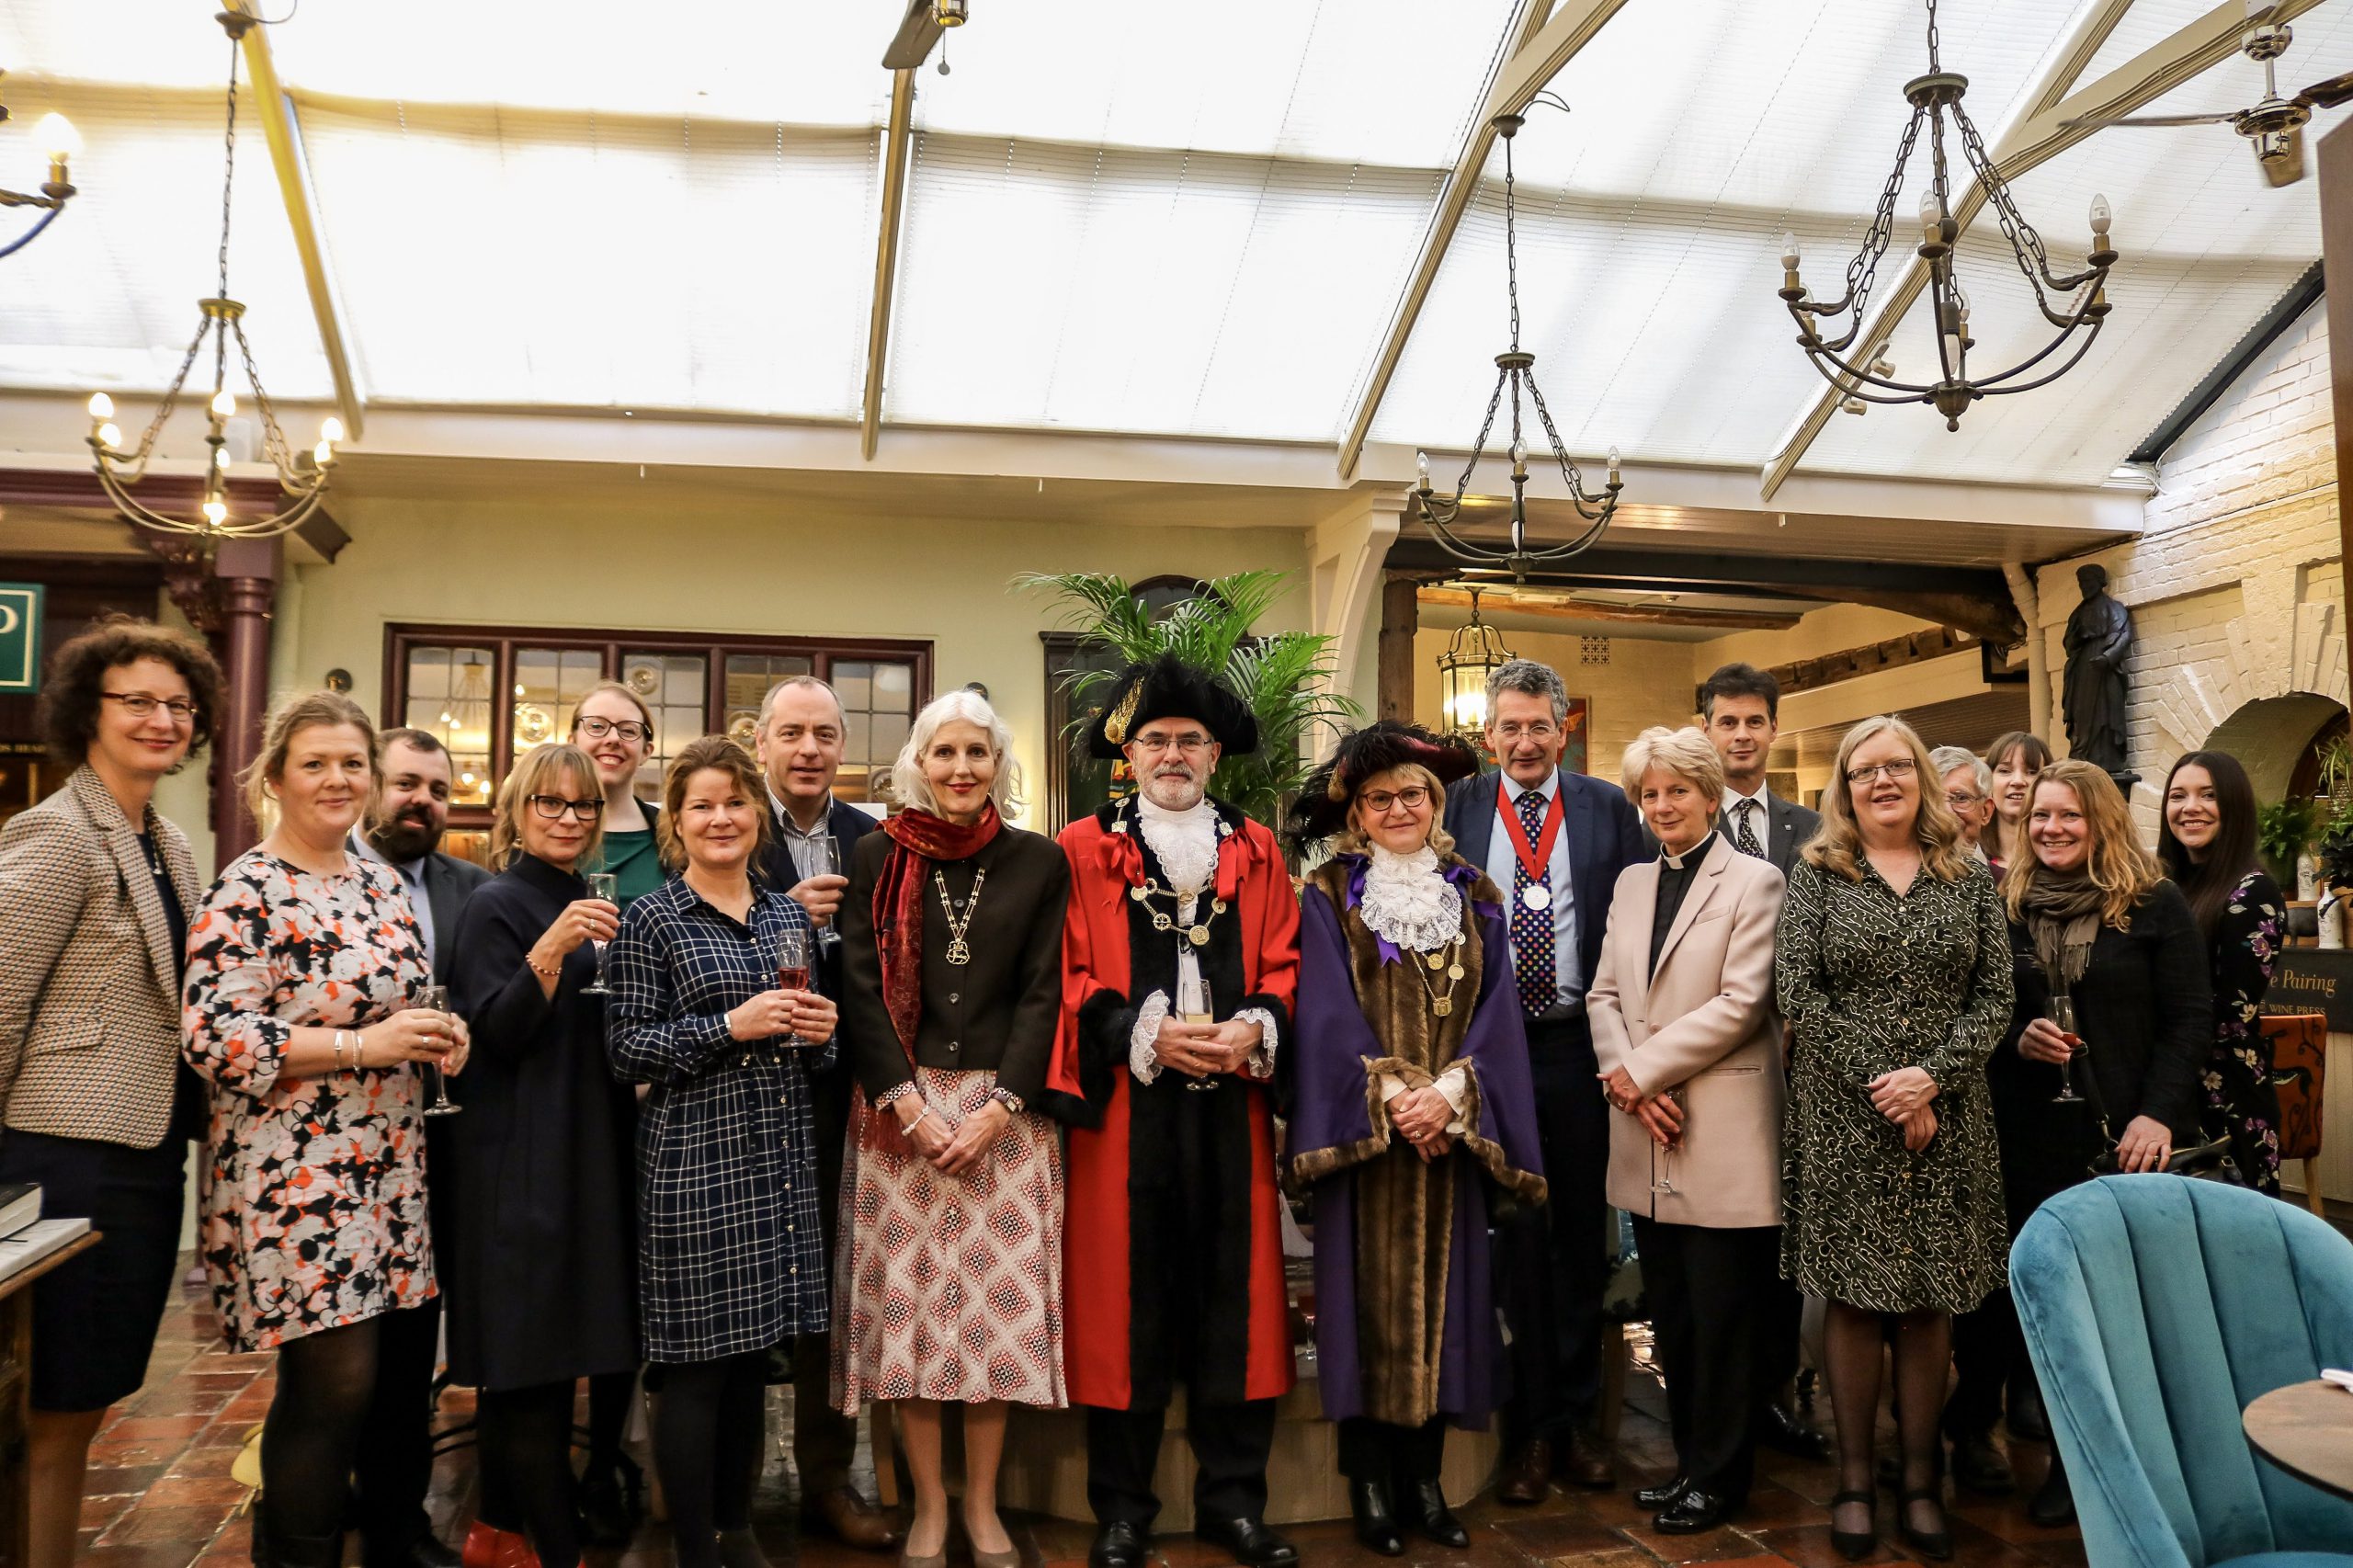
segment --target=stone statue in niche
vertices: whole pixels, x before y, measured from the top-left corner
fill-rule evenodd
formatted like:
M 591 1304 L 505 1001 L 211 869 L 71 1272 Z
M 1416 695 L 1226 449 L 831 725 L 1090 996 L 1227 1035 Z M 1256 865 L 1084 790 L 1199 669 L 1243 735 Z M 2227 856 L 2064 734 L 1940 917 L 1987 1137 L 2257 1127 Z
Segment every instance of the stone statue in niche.
M 2069 619 L 2064 631 L 2063 719 L 2071 756 L 2097 765 L 2126 787 L 2137 777 L 2127 769 L 2125 660 L 2130 656 L 2132 636 L 2130 611 L 2108 593 L 2109 576 L 2104 567 L 2089 562 L 2076 572 L 2083 598 Z

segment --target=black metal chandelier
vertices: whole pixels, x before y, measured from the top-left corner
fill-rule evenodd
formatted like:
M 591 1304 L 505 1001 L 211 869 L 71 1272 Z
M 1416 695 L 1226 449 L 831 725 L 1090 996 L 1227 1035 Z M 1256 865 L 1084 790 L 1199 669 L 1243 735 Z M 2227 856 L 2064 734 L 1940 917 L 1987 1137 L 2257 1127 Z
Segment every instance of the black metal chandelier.
M 1481 429 L 1452 494 L 1439 494 L 1431 487 L 1427 453 L 1417 454 L 1418 484 L 1411 494 L 1410 508 L 1445 551 L 1468 564 L 1509 570 L 1516 581 L 1524 581 L 1530 567 L 1576 555 L 1596 542 L 1614 517 L 1622 485 L 1617 449 L 1608 452 L 1607 482 L 1599 492 L 1586 491 L 1579 468 L 1567 454 L 1533 375 L 1534 355 L 1520 347 L 1520 315 L 1517 282 L 1515 182 L 1512 157 L 1513 138 L 1525 121 L 1518 114 L 1504 114 L 1492 121 L 1503 141 L 1505 154 L 1505 232 L 1510 335 L 1509 347 L 1494 358 L 1499 373 Z M 1523 429 L 1522 390 L 1567 486 L 1570 502 L 1586 525 L 1574 538 L 1558 544 L 1531 549 L 1528 540 L 1525 499 L 1529 449 Z M 1472 476 L 1481 461 L 1506 390 L 1509 393 L 1511 482 L 1507 545 L 1501 550 L 1459 534 Z
M 1794 234 L 1784 235 L 1782 298 L 1799 327 L 1798 344 L 1843 398 L 1880 403 L 1929 403 L 1957 429 L 1960 417 L 1978 398 L 2031 391 L 2057 380 L 2083 358 L 2110 310 L 2103 286 L 2118 254 L 2109 245 L 2110 210 L 2104 197 L 2095 197 L 2090 207 L 2091 244 L 2083 271 L 2055 276 L 2041 237 L 2021 213 L 1961 103 L 1969 81 L 1939 65 L 1936 0 L 1926 0 L 1929 71 L 1904 86 L 1914 109 L 1863 244 L 1846 267 L 1846 293 L 1835 302 L 1817 303 L 1800 278 L 1800 246 Z M 2052 341 L 2028 358 L 1993 375 L 1971 373 L 1970 301 L 1953 269 L 1961 224 L 1954 213 L 1945 146 L 1949 114 L 1965 159 L 1985 195 L 2044 318 L 2059 330 Z M 1873 345 L 1857 350 L 1879 263 L 1893 241 L 1895 208 L 1904 172 L 1925 125 L 1929 133 L 1932 178 L 1920 201 L 1921 241 L 1915 253 L 1929 265 L 1928 289 L 1935 315 L 1938 380 L 1921 385 L 1897 381 L 1885 361 L 1858 364 Z M 2029 377 L 2073 341 L 2074 348 L 2056 368 Z

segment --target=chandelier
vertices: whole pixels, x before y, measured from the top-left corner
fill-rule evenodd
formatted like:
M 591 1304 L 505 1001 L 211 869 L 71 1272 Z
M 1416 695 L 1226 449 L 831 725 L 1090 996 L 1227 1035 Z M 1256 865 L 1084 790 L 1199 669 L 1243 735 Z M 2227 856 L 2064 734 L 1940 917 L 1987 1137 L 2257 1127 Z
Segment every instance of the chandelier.
M 77 189 L 69 180 L 69 162 L 82 150 L 78 134 L 63 115 L 53 112 L 44 115 L 35 127 L 34 136 L 50 163 L 49 177 L 36 195 L 0 188 L 0 208 L 27 207 L 41 210 L 42 215 L 25 233 L 0 246 L 0 257 L 8 256 L 30 243 L 60 214 Z M 9 110 L 0 103 L 0 123 L 8 120 Z
M 1488 720 L 1487 684 L 1492 674 L 1513 657 L 1495 629 L 1481 620 L 1479 610 L 1480 587 L 1470 585 L 1471 611 L 1469 622 L 1454 633 L 1447 649 L 1437 661 L 1440 672 L 1443 726 L 1447 732 L 1482 744 Z
M 1928 73 L 1904 85 L 1913 111 L 1863 245 L 1846 266 L 1846 293 L 1835 302 L 1816 303 L 1800 278 L 1800 245 L 1793 233 L 1783 237 L 1783 283 L 1779 292 L 1799 327 L 1798 344 L 1846 403 L 1930 403 L 1956 431 L 1960 417 L 1977 398 L 2031 391 L 2060 378 L 2084 358 L 2110 310 L 2103 287 L 2118 254 L 2109 245 L 2110 210 L 2104 197 L 2095 196 L 2090 207 L 2091 246 L 2084 271 L 2055 277 L 2041 237 L 2023 216 L 1961 104 L 1968 78 L 1940 69 L 1935 0 L 1927 0 Z M 1948 113 L 1962 151 L 2045 319 L 2059 330 L 2047 346 L 2007 369 L 1978 377 L 1970 370 L 1970 301 L 1953 269 L 1960 230 L 1951 198 L 1946 143 Z M 1859 366 L 1863 351 L 1855 351 L 1880 262 L 1892 243 L 1898 192 L 1924 124 L 1930 133 L 1931 183 L 1919 200 L 1921 239 L 1916 253 L 1928 266 L 1939 379 L 1921 385 L 1897 381 L 1886 360 Z M 2075 347 L 2055 368 L 2023 381 L 2072 341 Z M 1836 329 L 1836 335 L 1824 336 L 1824 323 Z
M 1512 157 L 1513 138 L 1525 121 L 1518 114 L 1504 114 L 1493 120 L 1505 149 L 1505 228 L 1510 345 L 1494 359 L 1499 373 L 1479 434 L 1452 494 L 1444 496 L 1432 490 L 1427 452 L 1417 454 L 1417 483 L 1410 497 L 1410 507 L 1446 552 L 1469 564 L 1508 569 L 1516 581 L 1524 581 L 1530 567 L 1573 556 L 1592 546 L 1613 518 L 1621 487 L 1618 449 L 1608 451 L 1607 483 L 1597 494 L 1585 490 L 1581 472 L 1566 452 L 1532 372 L 1536 357 L 1520 347 L 1520 311 L 1517 286 L 1515 182 Z M 1567 486 L 1570 502 L 1586 525 L 1575 539 L 1532 550 L 1528 541 L 1525 500 L 1529 449 L 1523 428 L 1523 392 Z M 1467 539 L 1456 530 L 1465 523 L 1466 496 L 1507 390 L 1509 393 L 1511 482 L 1507 545 L 1501 549 Z
M 297 456 L 281 430 L 261 381 L 241 322 L 247 307 L 229 293 L 229 253 L 237 115 L 239 43 L 257 18 L 230 9 L 216 15 L 231 40 L 217 292 L 199 301 L 200 320 L 179 367 L 134 449 L 125 453 L 112 400 L 102 391 L 89 398 L 90 435 L 98 479 L 109 499 L 131 521 L 159 531 L 197 536 L 206 547 L 226 539 L 272 538 L 290 531 L 308 520 L 322 506 L 344 429 L 338 418 L 325 418 L 315 449 Z M 188 520 L 156 510 L 137 500 L 131 490 L 144 476 L 158 438 L 209 339 L 211 361 L 211 393 L 208 405 L 207 461 L 199 517 Z M 263 517 L 232 517 L 226 483 L 230 462 L 228 422 L 237 415 L 237 398 L 226 387 L 227 350 L 232 337 L 252 393 L 264 458 L 273 466 L 286 500 L 277 511 Z

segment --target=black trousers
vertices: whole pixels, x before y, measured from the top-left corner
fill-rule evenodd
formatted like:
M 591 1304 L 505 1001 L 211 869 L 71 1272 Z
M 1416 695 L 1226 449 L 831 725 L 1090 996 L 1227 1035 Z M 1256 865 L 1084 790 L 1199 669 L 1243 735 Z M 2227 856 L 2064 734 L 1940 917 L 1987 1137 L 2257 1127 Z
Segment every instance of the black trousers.
M 1514 1443 L 1540 1437 L 1561 1443 L 1594 1415 L 1601 1392 L 1600 1308 L 1609 1269 L 1604 1248 L 1611 1212 L 1606 1198 L 1609 1116 L 1586 1023 L 1581 1017 L 1561 1021 L 1532 1020 L 1528 1026 L 1539 1137 L 1550 1193 L 1545 1205 L 1520 1210 L 1498 1228 L 1499 1297 L 1510 1332 L 1514 1392 L 1506 1413 L 1506 1436 Z
M 1756 1420 L 1762 1403 L 1772 1397 L 1779 1385 L 1767 1381 L 1768 1314 L 1758 1311 L 1761 1290 L 1778 1277 L 1779 1227 L 1722 1229 L 1656 1222 L 1638 1215 L 1633 1219 L 1679 1470 L 1701 1492 L 1737 1502 L 1745 1498 L 1753 1477 Z
M 1337 1421 L 1338 1460 L 1342 1472 L 1352 1481 L 1382 1483 L 1400 1494 L 1422 1481 L 1436 1482 L 1441 1471 L 1445 1434 L 1444 1417 L 1436 1417 L 1415 1428 L 1357 1415 Z
M 830 1335 L 797 1336 L 792 1345 L 794 1455 L 804 1506 L 812 1506 L 818 1495 L 849 1485 L 857 1438 L 857 1419 L 842 1415 L 830 1400 L 831 1350 Z M 851 1083 L 846 1068 L 813 1080 L 811 1087 L 821 1220 L 828 1259 L 835 1256 L 838 1201 Z
M 1759 1282 L 1754 1300 L 1757 1320 L 1756 1339 L 1759 1378 L 1766 1401 L 1778 1401 L 1781 1391 L 1795 1378 L 1800 1369 L 1804 1301 L 1794 1281 L 1780 1278 L 1777 1261 L 1768 1279 Z
M 1219 1405 L 1188 1403 L 1187 1433 L 1197 1465 L 1194 1496 L 1196 1520 L 1263 1519 L 1267 1501 L 1267 1469 L 1276 1425 L 1276 1400 L 1265 1399 Z M 1148 1530 L 1161 1505 L 1152 1487 L 1167 1414 L 1165 1406 L 1124 1410 L 1090 1406 L 1086 1408 L 1089 1504 L 1099 1524 L 1125 1522 Z

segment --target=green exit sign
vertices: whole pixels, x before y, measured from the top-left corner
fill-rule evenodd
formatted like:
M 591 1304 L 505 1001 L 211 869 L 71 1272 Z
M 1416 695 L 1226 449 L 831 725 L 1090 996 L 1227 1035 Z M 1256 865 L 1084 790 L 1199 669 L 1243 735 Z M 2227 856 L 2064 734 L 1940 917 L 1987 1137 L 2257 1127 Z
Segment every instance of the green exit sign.
M 40 634 L 44 587 L 39 585 L 0 584 L 0 695 L 33 694 L 38 688 L 40 665 Z

